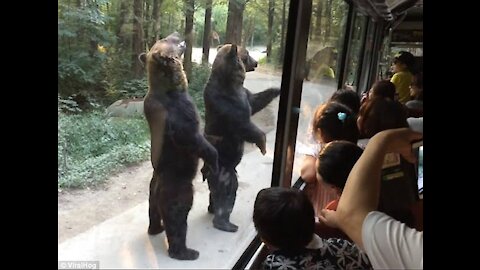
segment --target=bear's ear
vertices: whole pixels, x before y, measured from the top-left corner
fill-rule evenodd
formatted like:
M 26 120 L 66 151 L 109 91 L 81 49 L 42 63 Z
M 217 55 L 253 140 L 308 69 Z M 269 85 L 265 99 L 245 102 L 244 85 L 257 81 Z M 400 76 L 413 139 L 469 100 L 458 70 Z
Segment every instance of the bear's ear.
M 225 45 L 223 44 L 219 45 L 217 47 L 217 52 Z
M 146 57 L 146 53 L 141 53 L 138 57 L 139 60 L 143 65 L 145 68 L 147 58 Z
M 230 57 L 235 58 L 237 57 L 238 52 L 237 45 L 233 44 L 232 43 L 231 48 L 229 54 Z

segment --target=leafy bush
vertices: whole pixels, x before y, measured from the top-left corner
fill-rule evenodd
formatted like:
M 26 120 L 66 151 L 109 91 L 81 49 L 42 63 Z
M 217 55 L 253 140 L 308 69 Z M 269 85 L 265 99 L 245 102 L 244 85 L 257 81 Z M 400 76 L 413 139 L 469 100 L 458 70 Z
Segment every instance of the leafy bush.
M 192 78 L 190 83 L 189 81 L 189 93 L 192 97 L 198 109 L 202 119 L 204 119 L 205 115 L 205 109 L 204 105 L 203 92 L 206 84 L 210 75 L 211 70 L 209 66 L 201 65 L 196 63 L 192 63 Z
M 147 160 L 150 152 L 150 146 L 148 126 L 144 118 L 107 118 L 103 112 L 95 111 L 76 115 L 67 115 L 59 112 L 58 127 L 58 186 L 64 188 L 92 186 L 104 181 L 108 175 L 125 165 Z
M 58 26 L 58 89 L 59 93 L 63 98 L 71 96 L 75 94 L 83 97 L 77 101 L 79 106 L 85 106 L 80 101 L 84 101 L 88 104 L 90 100 L 95 100 L 97 96 L 103 96 L 105 92 L 106 84 L 104 80 L 105 76 L 105 72 L 104 65 L 107 58 L 106 52 L 99 48 L 110 47 L 114 40 L 113 34 L 105 30 L 105 23 L 111 19 L 100 11 L 96 5 L 90 5 L 80 8 L 69 4 L 59 3 Z M 104 0 L 98 3 L 103 4 Z

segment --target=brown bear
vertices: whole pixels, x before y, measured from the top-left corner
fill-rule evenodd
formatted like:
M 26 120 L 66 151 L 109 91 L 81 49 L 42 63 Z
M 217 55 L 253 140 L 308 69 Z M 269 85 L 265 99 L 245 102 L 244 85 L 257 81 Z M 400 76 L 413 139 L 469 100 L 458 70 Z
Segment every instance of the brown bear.
M 234 232 L 238 230 L 238 226 L 230 222 L 230 216 L 235 202 L 238 183 L 236 172 L 236 167 L 241 161 L 244 151 L 244 142 L 256 143 L 262 154 L 266 154 L 266 134 L 251 121 L 251 116 L 262 109 L 281 93 L 279 88 L 270 88 L 259 93 L 253 94 L 243 86 L 246 72 L 255 70 L 257 63 L 249 54 L 247 50 L 232 44 L 226 44 L 219 47 L 216 57 L 212 65 L 212 71 L 204 91 L 205 113 L 205 136 L 217 149 L 219 157 L 219 173 L 215 175 L 209 173 L 205 166 L 202 170 L 203 177 L 208 180 L 210 192 L 210 203 L 208 211 L 214 213 L 213 224 L 215 228 L 229 232 Z
M 152 235 L 162 233 L 165 227 L 168 244 L 168 253 L 170 257 L 181 260 L 194 260 L 198 258 L 200 252 L 186 247 L 187 217 L 192 205 L 194 192 L 192 182 L 197 172 L 200 157 L 209 168 L 209 173 L 216 175 L 218 168 L 218 154 L 214 147 L 204 138 L 199 129 L 199 115 L 196 107 L 187 91 L 188 85 L 181 58 L 185 48 L 177 32 L 167 37 L 156 42 L 152 47 L 149 52 L 140 54 L 139 58 L 146 67 L 147 71 L 149 89 L 144 101 L 144 112 L 150 128 L 151 138 L 151 160 L 154 171 L 150 184 L 149 207 L 149 222 L 148 233 Z

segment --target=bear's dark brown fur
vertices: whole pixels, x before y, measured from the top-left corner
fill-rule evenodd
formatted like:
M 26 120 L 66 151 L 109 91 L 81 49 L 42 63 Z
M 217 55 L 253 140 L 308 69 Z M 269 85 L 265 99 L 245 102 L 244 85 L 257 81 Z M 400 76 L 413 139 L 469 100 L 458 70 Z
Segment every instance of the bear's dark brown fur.
M 165 227 L 168 244 L 168 252 L 170 257 L 182 260 L 194 260 L 198 258 L 200 252 L 186 247 L 187 217 L 192 206 L 194 193 L 192 181 L 197 173 L 199 158 L 202 158 L 207 165 L 211 174 L 216 175 L 218 169 L 217 152 L 213 146 L 203 137 L 199 130 L 199 114 L 187 91 L 188 84 L 183 68 L 181 56 L 184 50 L 178 34 L 174 33 L 156 43 L 147 54 L 143 53 L 138 57 L 146 66 L 148 77 L 149 89 L 144 101 L 144 110 L 151 132 L 151 159 L 154 170 L 150 184 L 149 207 L 149 222 L 148 234 L 162 233 Z
M 205 134 L 207 138 L 217 150 L 219 155 L 219 175 L 210 175 L 207 169 L 202 169 L 203 177 L 208 180 L 210 191 L 210 199 L 209 212 L 214 213 L 213 225 L 217 229 L 230 232 L 238 231 L 238 226 L 232 224 L 229 220 L 235 202 L 238 183 L 236 172 L 236 167 L 241 161 L 244 150 L 244 142 L 256 143 L 262 154 L 266 154 L 266 134 L 251 121 L 251 115 L 261 110 L 280 94 L 280 88 L 270 88 L 259 93 L 253 94 L 243 86 L 246 72 L 254 70 L 257 65 L 256 61 L 250 57 L 246 49 L 227 43 L 219 48 L 212 66 L 212 71 L 204 91 L 205 113 Z

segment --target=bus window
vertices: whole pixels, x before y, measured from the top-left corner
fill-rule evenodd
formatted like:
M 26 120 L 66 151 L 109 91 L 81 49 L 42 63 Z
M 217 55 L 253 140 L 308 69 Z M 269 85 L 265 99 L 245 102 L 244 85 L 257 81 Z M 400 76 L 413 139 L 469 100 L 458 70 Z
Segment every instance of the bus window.
M 346 72 L 345 84 L 353 86 L 355 90 L 358 84 L 359 70 L 361 65 L 362 47 L 365 39 L 366 29 L 367 17 L 359 13 L 355 13 L 353 20 L 354 20 L 350 42 L 348 49 Z
M 344 0 L 330 0 L 326 1 L 318 0 L 313 0 L 312 4 L 311 23 L 307 46 L 306 58 L 307 68 L 306 77 L 303 84 L 297 131 L 297 136 L 294 161 L 291 184 L 293 185 L 299 177 L 303 158 L 306 154 L 313 155 L 318 144 L 312 135 L 310 124 L 315 110 L 317 106 L 327 101 L 337 88 L 340 79 L 337 71 L 340 64 L 337 62 L 338 56 L 343 54 L 343 43 L 345 36 L 349 6 Z

